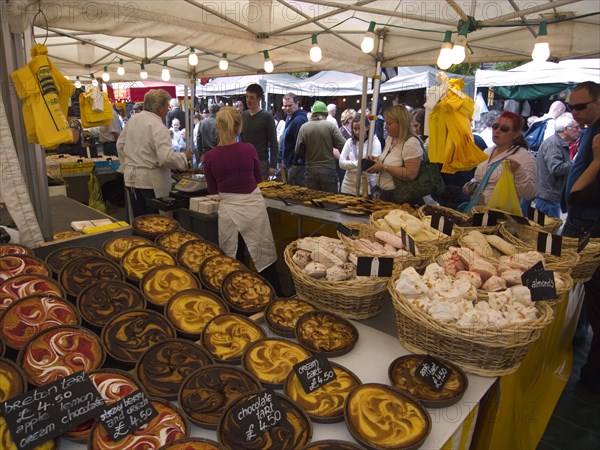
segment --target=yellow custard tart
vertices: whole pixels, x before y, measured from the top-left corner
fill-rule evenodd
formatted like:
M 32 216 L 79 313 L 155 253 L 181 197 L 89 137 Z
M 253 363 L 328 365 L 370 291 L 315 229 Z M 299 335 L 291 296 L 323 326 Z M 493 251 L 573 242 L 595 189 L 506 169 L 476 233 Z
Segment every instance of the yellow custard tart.
M 146 272 L 141 281 L 140 286 L 142 291 L 150 303 L 159 306 L 164 306 L 174 294 L 187 289 L 200 288 L 200 281 L 191 272 L 184 268 L 173 265 L 162 265 L 153 268 Z
M 119 263 L 125 253 L 132 248 L 141 245 L 152 245 L 152 241 L 141 236 L 129 235 L 124 236 L 118 236 L 105 241 L 102 248 L 105 255 L 109 258 Z
M 246 315 L 250 315 L 264 310 L 268 304 L 274 300 L 275 296 L 275 292 L 272 286 L 261 276 L 255 273 L 243 270 L 238 270 L 228 274 L 224 279 L 221 285 L 221 295 L 233 311 Z
M 201 340 L 203 346 L 213 357 L 218 362 L 234 364 L 240 363 L 245 350 L 251 344 L 259 339 L 264 338 L 265 334 L 261 327 L 246 317 L 238 314 L 229 313 L 217 316 L 209 321 L 204 330 Z
M 171 254 L 176 255 L 183 244 L 189 241 L 201 239 L 199 235 L 188 231 L 179 229 L 163 233 L 155 239 L 155 243 L 160 247 L 170 252 Z
M 179 223 L 175 220 L 169 217 L 157 214 L 147 214 L 135 218 L 132 223 L 134 234 L 153 240 L 161 234 L 166 232 L 175 230 L 179 228 Z
M 268 305 L 265 311 L 265 320 L 270 329 L 281 336 L 288 337 L 295 337 L 295 327 L 298 320 L 304 313 L 317 310 L 317 308 L 306 301 L 296 298 L 279 298 Z
M 156 267 L 163 265 L 175 265 L 175 260 L 170 253 L 153 245 L 141 245 L 132 248 L 125 253 L 121 260 L 121 266 L 128 279 L 134 282 L 139 282 L 147 272 Z
M 201 289 L 187 289 L 173 295 L 165 307 L 165 315 L 170 322 L 174 325 L 178 332 L 182 333 L 186 336 L 193 338 L 199 338 L 208 322 L 215 317 L 229 312 L 227 305 L 216 295 L 208 291 Z
M 177 260 L 179 264 L 187 268 L 193 272 L 198 273 L 203 262 L 211 256 L 222 255 L 223 253 L 219 247 L 207 241 L 201 240 L 194 240 L 183 243 L 177 254 Z
M 237 260 L 224 255 L 215 255 L 206 259 L 202 264 L 199 271 L 201 283 L 204 287 L 216 293 L 220 293 L 221 285 L 227 275 L 235 271 L 244 270 L 248 270 L 247 267 Z
M 313 352 L 321 352 L 331 357 L 345 354 L 352 350 L 356 344 L 359 336 L 358 331 L 355 326 L 345 319 L 332 313 L 321 311 L 312 311 L 302 315 L 298 321 L 295 330 L 298 341 L 301 345 Z

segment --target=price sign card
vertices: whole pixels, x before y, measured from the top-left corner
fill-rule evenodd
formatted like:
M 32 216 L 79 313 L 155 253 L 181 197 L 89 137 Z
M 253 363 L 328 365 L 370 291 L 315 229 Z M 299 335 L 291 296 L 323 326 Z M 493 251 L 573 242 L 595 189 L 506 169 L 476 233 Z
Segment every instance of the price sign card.
M 537 252 L 548 253 L 557 256 L 561 256 L 562 242 L 562 236 L 541 232 L 538 233 L 537 248 Z
M 477 213 L 473 215 L 473 225 L 478 227 L 481 226 L 495 226 L 501 216 L 501 215 L 493 211 L 485 213 Z
M 308 394 L 325 385 L 336 378 L 336 375 L 330 363 L 324 355 L 317 354 L 293 366 L 294 371 L 298 377 L 301 384 L 305 392 Z
M 433 389 L 439 391 L 441 390 L 450 377 L 452 373 L 451 369 L 443 364 L 437 359 L 429 355 L 426 355 L 415 371 L 418 378 L 428 384 Z
M 415 256 L 416 252 L 414 239 L 403 229 L 405 228 L 401 228 L 401 237 L 404 248 L 407 251 L 412 255 Z
M 105 407 L 105 402 L 86 372 L 81 371 L 54 382 L 27 392 L 20 396 L 12 398 L 0 405 L 0 413 L 5 419 L 14 442 L 18 450 L 27 450 L 32 449 L 44 442 L 55 438 L 74 427 L 88 420 L 99 417 Z
M 591 237 L 591 233 L 589 231 L 585 233 L 584 233 L 578 241 L 577 252 L 578 253 L 579 253 L 586 247 L 589 242 Z
M 285 414 L 281 407 L 276 395 L 274 391 L 268 389 L 250 397 L 238 406 L 235 411 L 235 418 L 240 422 L 240 428 L 243 432 L 248 442 L 255 440 L 259 436 L 267 430 L 285 419 Z
M 359 256 L 357 259 L 357 276 L 380 277 L 391 277 L 393 270 L 393 258 L 383 257 L 365 257 Z
M 138 429 L 147 423 L 159 414 L 142 391 L 135 391 L 129 395 L 103 411 L 99 418 L 101 423 L 114 442 L 117 442 Z
M 555 272 L 542 269 L 541 270 L 537 264 L 521 275 L 522 283 L 530 289 L 531 297 L 532 301 L 547 300 L 554 300 L 557 296 L 554 273 Z
M 528 218 L 533 221 L 537 224 L 543 226 L 545 225 L 545 219 L 546 215 L 542 212 L 537 209 L 530 206 L 528 209 Z
M 338 231 L 346 236 L 351 237 L 356 236 L 359 234 L 359 230 L 357 230 L 351 229 L 341 223 L 336 224 L 336 228 Z
M 451 219 L 447 218 L 440 214 L 432 214 L 431 219 L 431 227 L 451 237 L 454 224 Z
M 510 214 L 509 217 L 517 223 L 522 225 L 526 225 L 529 226 L 530 224 L 529 220 L 525 217 L 518 215 L 514 215 Z

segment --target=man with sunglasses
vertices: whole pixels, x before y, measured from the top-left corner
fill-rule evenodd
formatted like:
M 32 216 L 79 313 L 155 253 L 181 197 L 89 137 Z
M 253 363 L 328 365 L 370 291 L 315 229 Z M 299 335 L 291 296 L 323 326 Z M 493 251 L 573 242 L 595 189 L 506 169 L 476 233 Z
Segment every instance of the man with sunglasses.
M 574 118 L 582 128 L 587 126 L 582 134 L 577 155 L 568 177 L 563 197 L 566 201 L 573 186 L 593 160 L 592 142 L 594 137 L 600 133 L 600 85 L 593 82 L 585 82 L 578 85 L 571 94 L 567 107 L 572 113 Z M 584 386 L 596 393 L 600 393 L 600 269 L 597 269 L 591 279 L 585 283 L 585 290 L 584 307 L 593 332 L 593 337 L 586 364 L 581 368 L 580 379 Z M 591 237 L 600 237 L 600 206 L 591 204 L 584 206 L 567 203 L 568 216 L 567 221 L 563 229 L 563 235 L 572 237 L 579 238 L 586 232 L 590 232 Z

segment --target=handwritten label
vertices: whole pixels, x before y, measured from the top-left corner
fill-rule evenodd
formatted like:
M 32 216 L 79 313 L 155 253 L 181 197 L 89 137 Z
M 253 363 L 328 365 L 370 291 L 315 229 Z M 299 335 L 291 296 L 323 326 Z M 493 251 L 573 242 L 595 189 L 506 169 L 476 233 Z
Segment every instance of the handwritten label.
M 557 296 L 554 272 L 543 269 L 543 265 L 540 262 L 521 275 L 522 284 L 530 289 L 531 297 L 532 301 L 549 300 L 554 300 Z
M 405 228 L 401 228 L 401 238 L 403 243 L 404 249 L 410 253 L 411 255 L 415 256 L 416 252 L 414 239 L 403 229 Z
M 135 391 L 129 395 L 103 411 L 99 418 L 99 420 L 112 440 L 117 442 L 149 422 L 152 418 L 156 417 L 158 413 L 144 393 L 143 391 Z
M 309 394 L 328 383 L 336 378 L 336 375 L 330 363 L 324 355 L 315 355 L 294 365 L 293 369 L 299 380 L 305 392 Z
M 263 433 L 283 420 L 285 420 L 285 414 L 280 405 L 275 393 L 271 390 L 265 390 L 260 393 L 250 397 L 239 405 L 234 412 L 235 418 L 240 424 L 240 428 L 243 432 L 247 442 L 253 441 Z
M 4 416 L 14 442 L 18 450 L 28 450 L 61 435 L 72 428 L 88 420 L 99 417 L 105 406 L 105 402 L 86 372 L 81 371 L 46 385 L 29 391 L 24 394 L 4 402 L 0 408 L 0 414 Z
M 549 233 L 539 232 L 537 242 L 537 252 L 548 253 L 557 256 L 561 256 L 562 242 L 562 236 L 550 234 Z
M 537 209 L 530 206 L 528 209 L 528 218 L 533 221 L 537 224 L 544 226 L 545 224 L 545 220 L 546 216 L 544 213 Z
M 432 214 L 431 219 L 431 227 L 449 236 L 453 235 L 452 234 L 454 223 L 451 219 L 447 218 L 440 214 Z
M 451 376 L 452 372 L 450 368 L 446 366 L 437 359 L 427 354 L 416 369 L 415 373 L 418 378 L 426 383 L 435 390 L 440 391 Z
M 393 258 L 383 257 L 367 257 L 359 256 L 357 259 L 357 276 L 380 277 L 391 277 L 393 270 Z

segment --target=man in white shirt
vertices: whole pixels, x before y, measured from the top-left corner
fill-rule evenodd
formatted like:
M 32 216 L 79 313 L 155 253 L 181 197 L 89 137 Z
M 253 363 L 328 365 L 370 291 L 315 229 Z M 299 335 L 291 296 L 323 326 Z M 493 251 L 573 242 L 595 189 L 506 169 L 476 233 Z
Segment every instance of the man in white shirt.
M 328 113 L 327 120 L 328 121 L 334 124 L 339 127 L 339 125 L 336 118 L 337 108 L 335 104 L 329 104 L 328 103 L 327 108 Z
M 122 129 L 121 124 L 118 114 L 113 107 L 112 111 L 113 113 L 113 119 L 109 125 L 105 126 L 98 127 L 99 141 L 102 145 L 103 153 L 106 156 L 117 156 L 116 142 L 120 134 Z

